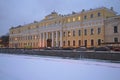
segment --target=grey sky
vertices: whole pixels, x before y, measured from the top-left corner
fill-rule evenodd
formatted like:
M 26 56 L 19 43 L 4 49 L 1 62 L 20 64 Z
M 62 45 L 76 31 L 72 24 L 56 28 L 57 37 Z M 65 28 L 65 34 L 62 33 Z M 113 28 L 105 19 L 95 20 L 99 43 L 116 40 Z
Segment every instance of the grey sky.
M 0 36 L 7 33 L 8 32 L 10 27 L 14 26 L 15 28 L 15 26 L 27 24 L 33 22 L 34 20 L 39 21 L 44 18 L 44 16 L 48 15 L 49 14 L 54 10 L 61 14 L 68 14 L 72 12 L 72 11 L 79 12 L 83 9 L 86 9 L 87 10 L 91 8 L 96 8 L 104 6 L 105 7 L 110 8 L 111 6 L 115 8 L 113 9 L 120 14 L 120 0 L 0 0 Z

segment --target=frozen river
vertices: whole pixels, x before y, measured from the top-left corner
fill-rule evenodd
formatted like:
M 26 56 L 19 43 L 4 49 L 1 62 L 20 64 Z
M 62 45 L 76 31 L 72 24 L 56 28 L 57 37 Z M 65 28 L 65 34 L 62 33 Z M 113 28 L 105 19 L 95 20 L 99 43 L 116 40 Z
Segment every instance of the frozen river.
M 61 58 L 46 57 L 30 56 L 18 55 L 0 54 L 0 80 L 120 80 L 120 63 L 111 63 L 102 61 L 84 60 L 60 59 Z

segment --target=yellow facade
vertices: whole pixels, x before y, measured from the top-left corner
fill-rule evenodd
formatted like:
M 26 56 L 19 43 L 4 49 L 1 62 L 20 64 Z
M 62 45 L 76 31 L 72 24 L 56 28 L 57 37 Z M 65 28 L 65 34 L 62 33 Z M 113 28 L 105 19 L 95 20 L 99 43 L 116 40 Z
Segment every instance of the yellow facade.
M 36 22 L 27 25 L 15 27 L 10 29 L 10 45 L 8 45 L 12 48 L 16 47 L 19 48 L 23 48 L 28 47 L 35 48 L 52 47 L 71 47 L 76 48 L 82 46 L 91 47 L 95 47 L 100 46 L 102 45 L 100 44 L 105 42 L 105 25 L 104 20 L 110 17 L 115 16 L 116 16 L 115 12 L 113 10 L 102 7 L 103 8 L 91 9 L 86 11 L 84 10 L 78 13 L 73 12 L 72 14 L 66 15 L 61 15 L 55 12 L 53 12 L 49 15 L 47 15 L 44 19 L 39 22 L 34 21 Z

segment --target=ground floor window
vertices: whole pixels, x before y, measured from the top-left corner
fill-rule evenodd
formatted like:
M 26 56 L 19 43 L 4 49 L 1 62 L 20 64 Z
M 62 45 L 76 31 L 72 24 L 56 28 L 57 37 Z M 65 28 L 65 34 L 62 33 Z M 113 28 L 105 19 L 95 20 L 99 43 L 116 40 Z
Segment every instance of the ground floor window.
M 101 39 L 98 39 L 98 46 L 101 45 Z
M 68 46 L 70 46 L 70 41 L 68 41 Z
M 114 38 L 114 42 L 117 43 L 118 43 L 118 38 Z
M 63 46 L 65 46 L 65 41 L 63 41 Z
M 81 46 L 81 40 L 79 40 L 78 43 L 79 46 Z
M 87 47 L 87 40 L 84 41 L 85 47 Z
M 75 46 L 75 40 L 73 40 L 73 46 Z
M 91 42 L 91 46 L 94 46 L 94 40 L 92 38 Z

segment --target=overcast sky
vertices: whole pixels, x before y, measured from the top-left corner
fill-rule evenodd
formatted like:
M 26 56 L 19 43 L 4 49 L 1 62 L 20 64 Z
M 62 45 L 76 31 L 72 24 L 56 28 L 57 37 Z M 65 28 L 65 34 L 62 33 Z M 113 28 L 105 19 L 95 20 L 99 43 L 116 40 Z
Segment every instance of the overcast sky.
M 15 28 L 15 26 L 27 24 L 33 22 L 34 20 L 39 21 L 45 17 L 45 16 L 49 14 L 53 11 L 54 11 L 54 10 L 60 14 L 68 14 L 72 12 L 72 11 L 79 12 L 83 9 L 87 10 L 91 8 L 96 8 L 104 6 L 105 7 L 110 8 L 111 6 L 115 8 L 113 9 L 120 14 L 120 0 L 0 0 L 0 36 L 5 34 L 9 32 L 9 27 L 10 29 L 13 25 Z

